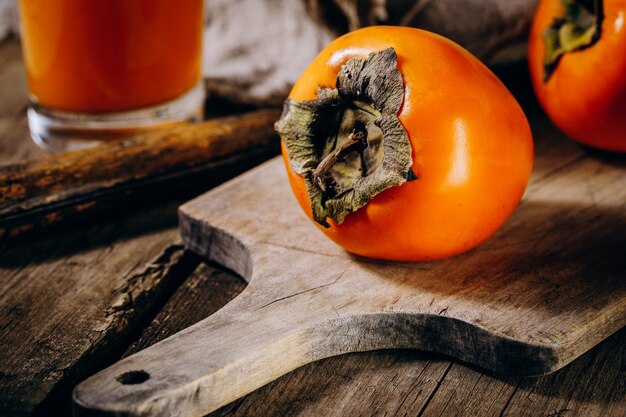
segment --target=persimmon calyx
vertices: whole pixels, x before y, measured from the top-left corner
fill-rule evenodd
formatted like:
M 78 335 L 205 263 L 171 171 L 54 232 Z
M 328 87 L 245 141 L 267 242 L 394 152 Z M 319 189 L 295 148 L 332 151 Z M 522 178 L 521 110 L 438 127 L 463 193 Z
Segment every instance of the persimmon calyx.
M 545 47 L 544 66 L 544 82 L 548 80 L 564 54 L 588 48 L 599 40 L 601 33 L 601 24 L 603 17 L 603 0 L 561 0 L 564 10 L 564 16 L 555 18 L 552 24 L 542 33 Z
M 417 178 L 412 170 L 411 145 L 407 134 L 397 116 L 404 98 L 404 83 L 397 65 L 397 58 L 394 48 L 368 54 L 367 59 L 353 58 L 341 67 L 336 82 L 337 89 L 319 87 L 317 100 L 304 101 L 286 100 L 282 117 L 275 126 L 283 141 L 292 169 L 303 176 L 311 205 L 314 220 L 329 228 L 328 217 L 341 224 L 347 215 L 366 205 L 374 196 L 387 189 Z

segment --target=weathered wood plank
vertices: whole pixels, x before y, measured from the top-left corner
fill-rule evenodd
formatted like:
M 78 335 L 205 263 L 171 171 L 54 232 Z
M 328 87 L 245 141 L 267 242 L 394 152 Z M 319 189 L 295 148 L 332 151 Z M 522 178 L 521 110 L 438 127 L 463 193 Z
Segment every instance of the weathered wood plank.
M 506 376 L 486 372 L 435 354 L 411 350 L 383 351 L 349 354 L 323 360 L 307 365 L 212 413 L 210 417 L 264 417 L 281 416 L 316 417 L 322 415 L 378 416 L 401 417 L 418 416 L 463 416 L 488 417 L 501 415 L 556 416 L 560 410 L 563 417 L 594 415 L 623 416 L 626 412 L 626 393 L 624 385 L 626 368 L 623 364 L 626 346 L 626 328 L 561 370 L 553 374 L 537 378 L 526 378 Z M 155 343 L 195 323 L 223 306 L 246 286 L 242 279 L 218 267 L 201 264 L 173 296 L 136 343 L 126 352 L 126 356 Z M 573 397 L 577 408 L 568 403 L 564 410 L 557 405 L 567 401 Z
M 203 190 L 206 182 L 219 177 L 227 178 L 244 171 L 278 153 L 278 140 L 272 126 L 281 113 L 276 109 L 266 109 L 239 115 L 214 119 L 191 125 L 184 125 L 152 132 L 120 142 L 111 141 L 94 148 L 57 154 L 0 167 L 0 238 L 10 238 L 46 227 L 58 227 L 111 208 L 129 204 L 145 198 L 165 198 L 181 190 Z
M 439 388 L 421 414 L 421 416 L 486 416 L 498 416 L 505 406 L 512 395 L 521 379 L 520 377 L 499 375 L 469 367 L 468 364 L 454 363 Z
M 506 376 L 485 372 L 463 364 L 455 363 L 421 416 L 473 416 L 477 417 L 502 416 L 561 416 L 565 417 L 580 416 L 607 416 L 614 417 L 626 415 L 626 368 L 623 364 L 626 351 L 626 328 L 618 332 L 561 370 L 549 375 L 525 378 Z
M 153 312 L 160 302 L 185 275 L 182 271 L 162 277 L 163 281 L 140 278 L 154 270 L 144 264 L 164 250 L 166 255 L 179 234 L 176 228 L 176 207 L 182 201 L 178 199 L 160 207 L 129 209 L 122 217 L 109 215 L 109 220 L 87 227 L 66 228 L 63 234 L 52 234 L 42 238 L 6 243 L 0 247 L 0 274 L 3 278 L 0 288 L 0 348 L 7 352 L 0 367 L 0 414 L 27 415 L 44 400 L 43 410 L 54 407 L 51 403 L 60 402 L 69 405 L 69 392 L 74 384 L 96 370 L 115 360 L 132 339 L 132 335 Z M 173 259 L 163 258 L 163 269 L 180 268 L 178 251 Z
M 303 367 L 275 381 L 247 396 L 211 414 L 211 417 L 223 416 L 250 417 L 277 416 L 375 416 L 417 416 L 429 401 L 430 397 L 444 379 L 451 364 L 444 356 L 417 351 L 403 350 L 394 351 L 384 350 L 373 353 L 355 353 L 327 359 Z
M 147 319 L 184 276 L 185 272 L 170 274 L 169 268 L 179 264 L 181 253 L 179 249 L 170 245 L 178 238 L 175 226 L 175 204 L 139 212 L 95 226 L 65 230 L 63 234 L 5 245 L 0 250 L 0 274 L 3 278 L 0 293 L 0 350 L 4 352 L 0 370 L 0 414 L 16 416 L 28 415 L 55 390 L 67 394 L 74 383 L 88 373 L 87 369 L 97 369 L 119 355 L 127 344 L 126 340 L 143 320 Z
M 395 408 L 402 406 L 407 416 L 416 414 L 423 407 L 450 365 L 442 356 L 413 351 L 382 351 L 375 354 L 352 354 L 307 365 L 236 402 L 214 412 L 210 416 L 284 416 L 309 415 L 313 416 L 328 415 L 331 409 L 335 415 L 349 415 L 354 409 L 356 404 L 360 404 L 366 415 L 394 415 Z M 155 343 L 199 321 L 218 310 L 245 288 L 245 281 L 220 267 L 202 263 L 172 297 L 139 339 L 123 356 L 127 356 Z M 385 395 L 375 395 L 382 387 L 394 387 Z
M 190 326 L 212 314 L 229 302 L 245 288 L 246 284 L 241 278 L 217 266 L 211 266 L 202 261 L 188 278 L 172 296 L 167 303 L 147 328 L 141 333 L 141 337 L 127 349 L 123 356 L 128 356 L 171 335 L 177 331 Z
M 382 351 L 369 354 L 350 354 L 317 362 L 303 367 L 258 390 L 246 397 L 215 412 L 210 416 L 285 416 L 308 415 L 312 416 L 329 415 L 416 415 L 426 404 L 450 366 L 448 360 L 440 355 L 416 351 L 399 350 L 395 351 Z M 202 263 L 171 298 L 138 340 L 123 356 L 127 356 L 155 343 L 199 321 L 218 310 L 245 288 L 245 281 L 220 267 Z
M 617 333 L 560 372 L 535 379 L 523 379 L 503 413 L 504 416 L 542 416 L 565 417 L 577 416 L 594 417 L 622 417 L 626 415 L 626 328 Z

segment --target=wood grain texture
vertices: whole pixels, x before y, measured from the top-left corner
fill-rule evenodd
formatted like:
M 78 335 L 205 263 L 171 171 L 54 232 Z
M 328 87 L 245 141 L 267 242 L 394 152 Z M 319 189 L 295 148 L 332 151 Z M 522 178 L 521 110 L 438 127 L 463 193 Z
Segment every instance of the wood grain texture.
M 197 267 L 171 297 L 163 308 L 151 323 L 142 333 L 138 340 L 127 349 L 123 356 L 127 357 L 169 336 L 174 333 L 198 322 L 220 309 L 245 289 L 246 283 L 242 278 L 216 265 L 209 265 L 201 260 Z
M 436 354 L 413 350 L 387 350 L 341 355 L 305 365 L 244 397 L 212 413 L 210 417 L 243 417 L 394 416 L 402 417 L 429 416 L 459 416 L 484 417 L 525 415 L 562 417 L 589 416 L 621 417 L 626 414 L 626 330 L 625 328 L 559 371 L 542 377 L 501 376 Z M 202 263 L 170 299 L 151 324 L 124 355 L 132 354 L 194 324 L 219 309 L 245 288 L 243 279 L 217 266 Z
M 622 330 L 559 371 L 545 376 L 537 377 L 502 376 L 456 361 L 451 362 L 439 355 L 417 351 L 403 350 L 356 353 L 330 358 L 307 365 L 212 413 L 210 417 L 297 417 L 311 417 L 323 415 L 366 417 L 373 416 L 426 417 L 453 416 L 482 417 L 507 416 L 546 416 L 580 417 L 593 416 L 622 417 L 626 411 L 626 389 L 624 382 L 626 371 L 623 366 L 626 341 L 626 331 Z
M 0 237 L 11 237 L 36 229 L 78 220 L 94 213 L 129 203 L 130 198 L 170 194 L 181 188 L 190 188 L 195 184 L 202 184 L 209 178 L 217 176 L 231 166 L 240 167 L 239 173 L 278 153 L 278 141 L 272 125 L 280 115 L 280 110 L 272 109 L 210 120 L 200 123 L 151 132 L 123 142 L 108 142 L 94 148 L 57 154 L 33 160 L 27 160 L 0 167 Z
M 0 295 L 0 348 L 4 354 L 0 368 L 0 415 L 23 416 L 38 412 L 46 416 L 48 397 L 67 397 L 72 386 L 86 375 L 117 359 L 127 344 L 127 340 L 153 316 L 170 293 L 187 274 L 181 248 L 170 246 L 176 238 L 175 218 L 166 215 L 165 210 L 174 211 L 174 207 L 149 210 L 97 226 L 64 231 L 64 235 L 3 246 L 0 250 L 0 273 L 2 280 Z
M 380 262 L 351 256 L 324 238 L 305 218 L 291 196 L 280 160 L 274 160 L 181 207 L 181 227 L 186 246 L 240 274 L 251 282 L 244 292 L 212 317 L 95 375 L 77 387 L 73 394 L 81 412 L 90 409 L 130 415 L 172 415 L 202 415 L 308 362 L 345 352 L 410 347 L 441 352 L 498 372 L 536 375 L 559 369 L 620 328 L 626 323 L 623 250 L 625 243 L 626 168 L 623 159 L 604 159 L 584 153 L 574 146 L 558 140 L 538 147 L 537 168 L 523 204 L 504 228 L 489 242 L 465 255 L 448 260 L 419 264 Z M 141 369 L 150 378 L 138 384 L 121 384 L 121 375 Z

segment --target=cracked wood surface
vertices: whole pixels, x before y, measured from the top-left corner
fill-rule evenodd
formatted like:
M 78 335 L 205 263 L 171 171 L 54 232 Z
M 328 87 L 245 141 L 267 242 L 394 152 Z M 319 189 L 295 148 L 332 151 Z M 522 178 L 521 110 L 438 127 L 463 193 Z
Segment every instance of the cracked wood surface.
M 173 214 L 175 207 L 153 209 L 85 228 L 65 229 L 63 235 L 2 245 L 0 252 L 2 279 L 0 297 L 0 349 L 4 352 L 0 380 L 0 414 L 16 416 L 29 415 L 53 393 L 63 393 L 67 396 L 74 383 L 113 360 L 123 351 L 133 333 L 155 314 L 163 300 L 185 276 L 182 248 L 171 245 L 177 236 Z
M 61 233 L 2 246 L 0 257 L 0 345 L 4 354 L 0 369 L 0 415 L 14 416 L 39 415 L 69 416 L 69 388 L 81 377 L 116 360 L 121 352 L 132 343 L 127 354 L 133 353 L 193 324 L 220 308 L 246 286 L 241 279 L 217 266 L 202 264 L 179 289 L 135 342 L 135 334 L 125 335 L 107 346 L 103 342 L 119 333 L 102 331 L 98 324 L 108 308 L 106 301 L 122 293 L 124 279 L 139 274 L 168 252 L 167 235 L 176 239 L 174 202 L 165 207 L 139 208 L 96 225 L 71 228 Z M 470 416 L 603 416 L 614 417 L 626 415 L 626 331 L 622 330 L 561 370 L 540 378 L 502 377 L 441 355 L 411 350 L 378 351 L 343 355 L 308 364 L 288 374 L 215 412 L 210 416 L 309 416 L 332 415 L 371 416 L 375 415 L 412 416 L 465 415 Z M 19 47 L 16 41 L 0 42 L 0 164 L 44 155 L 27 137 L 25 85 Z M 532 121 L 543 154 L 574 165 L 585 155 L 573 151 L 563 155 L 548 137 L 559 135 L 542 117 L 535 117 Z M 535 168 L 549 178 L 565 168 L 551 166 L 550 158 L 537 161 Z M 149 313 L 135 325 L 138 330 L 151 317 Z M 196 260 L 182 257 L 190 269 Z M 139 316 L 127 315 L 125 319 L 135 322 Z M 107 348 L 88 349 L 99 344 Z M 178 266 L 168 262 L 165 269 Z M 125 251 L 136 253 L 138 257 L 129 256 Z M 180 281 L 182 274 L 171 277 Z M 176 260 L 179 254 L 169 252 Z
M 294 201 L 279 157 L 180 207 L 180 228 L 186 247 L 242 275 L 250 284 L 238 297 L 210 317 L 145 350 L 132 355 L 86 380 L 74 390 L 74 399 L 80 412 L 95 410 L 107 414 L 201 416 L 307 363 L 338 354 L 388 348 L 415 348 L 443 353 L 500 373 L 536 375 L 557 371 L 626 325 L 625 247 L 626 243 L 626 165 L 623 158 L 587 153 L 554 132 L 537 146 L 537 167 L 523 203 L 501 231 L 481 247 L 456 258 L 426 263 L 400 263 L 375 261 L 352 256 L 330 242 L 311 225 Z M 121 383 L 124 375 L 142 371 L 148 379 L 132 385 Z M 512 387 L 500 390 L 496 403 L 511 399 Z M 538 137 L 547 126 L 538 121 L 533 123 Z M 456 372 L 451 366 L 442 375 L 443 382 Z
M 358 417 L 381 416 L 469 416 L 473 417 L 518 416 L 560 416 L 622 417 L 626 410 L 626 330 L 625 328 L 559 371 L 542 377 L 505 376 L 488 372 L 441 355 L 413 350 L 387 350 L 348 354 L 322 360 L 303 366 L 244 397 L 212 413 L 209 417 L 284 417 L 353 416 Z M 240 278 L 214 265 L 201 264 L 168 302 L 140 338 L 124 355 L 130 355 L 196 323 L 216 311 L 245 288 L 245 282 Z

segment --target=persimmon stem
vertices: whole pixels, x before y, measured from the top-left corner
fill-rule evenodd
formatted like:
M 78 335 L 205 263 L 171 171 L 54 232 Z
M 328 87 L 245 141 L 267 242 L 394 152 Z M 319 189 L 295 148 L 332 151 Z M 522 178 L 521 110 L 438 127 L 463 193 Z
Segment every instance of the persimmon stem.
M 311 206 L 312 218 L 323 227 L 332 227 L 326 219 L 332 219 L 337 226 L 342 223 L 347 215 L 362 208 L 373 198 L 386 189 L 401 185 L 415 177 L 412 173 L 412 150 L 408 135 L 397 117 L 405 96 L 403 78 L 398 68 L 397 55 L 392 47 L 380 51 L 370 53 L 367 58 L 353 57 L 341 67 L 337 75 L 336 88 L 319 87 L 316 100 L 296 101 L 288 98 L 282 117 L 275 125 L 281 137 L 288 156 L 291 169 L 302 177 Z
M 564 10 L 564 15 L 555 17 L 552 23 L 543 33 L 543 37 L 545 49 L 544 64 L 544 81 L 546 83 L 555 70 L 563 55 L 590 47 L 600 38 L 602 22 L 604 16 L 603 5 L 603 0 L 561 0 Z
M 362 123 L 357 123 L 348 137 L 346 141 L 326 156 L 319 164 L 312 174 L 315 182 L 321 190 L 327 192 L 326 176 L 330 170 L 336 163 L 341 161 L 348 155 L 353 152 L 362 152 L 367 146 L 367 131 L 365 127 Z

